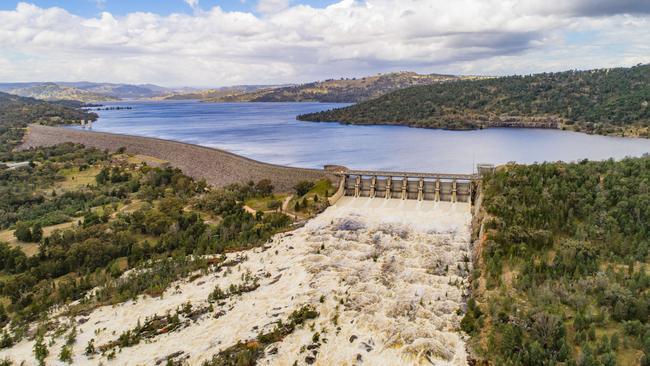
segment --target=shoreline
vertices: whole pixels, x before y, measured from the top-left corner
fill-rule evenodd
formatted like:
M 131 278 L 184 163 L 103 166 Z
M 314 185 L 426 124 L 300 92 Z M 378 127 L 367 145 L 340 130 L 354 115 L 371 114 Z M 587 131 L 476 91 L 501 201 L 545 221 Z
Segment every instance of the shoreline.
M 469 121 L 470 124 L 458 127 L 453 126 L 435 125 L 423 125 L 416 121 L 406 122 L 356 122 L 336 120 L 319 120 L 304 118 L 301 117 L 314 114 L 314 112 L 296 116 L 296 120 L 301 122 L 316 123 L 335 123 L 347 126 L 386 126 L 416 128 L 429 130 L 452 131 L 476 131 L 494 129 L 511 129 L 515 130 L 522 129 L 549 130 L 580 133 L 587 135 L 594 136 L 616 137 L 642 139 L 646 140 L 650 139 L 650 127 L 646 127 L 632 126 L 624 127 L 613 125 L 603 125 L 599 127 L 609 130 L 599 134 L 597 129 L 585 129 L 585 126 L 577 128 L 575 124 L 569 124 L 564 121 L 552 122 L 534 122 L 528 123 L 521 121 L 503 121 L 481 124 L 485 122 Z
M 383 123 L 371 122 L 373 123 L 366 123 L 338 121 L 331 121 L 325 120 L 321 121 L 301 119 L 297 115 L 296 120 L 308 123 L 331 123 L 349 126 L 382 126 L 401 127 L 419 129 L 448 131 L 461 132 L 476 131 L 494 129 L 510 129 L 517 130 L 522 129 L 549 130 L 578 133 L 593 136 L 597 136 L 621 138 L 650 139 L 650 128 L 646 131 L 641 129 L 624 130 L 630 133 L 621 133 L 621 131 L 617 131 L 609 133 L 598 133 L 591 130 L 582 130 L 573 128 L 571 125 L 563 124 L 553 127 L 541 126 L 528 126 L 516 124 L 472 127 L 461 128 L 430 126 L 423 126 L 416 123 L 401 123 L 397 122 Z M 639 132 L 644 131 L 644 133 Z
M 66 142 L 79 143 L 87 146 L 114 151 L 122 147 L 126 148 L 127 153 L 146 155 L 168 161 L 172 166 L 180 169 L 186 174 L 195 179 L 205 179 L 209 184 L 219 187 L 235 183 L 245 183 L 252 180 L 256 182 L 262 179 L 270 179 L 278 192 L 289 192 L 298 181 L 305 180 L 333 179 L 334 175 L 322 169 L 297 168 L 261 162 L 220 149 L 164 139 L 103 132 L 86 131 L 60 127 L 53 127 L 33 124 L 28 127 L 22 143 L 17 149 L 24 150 L 34 147 L 51 146 Z

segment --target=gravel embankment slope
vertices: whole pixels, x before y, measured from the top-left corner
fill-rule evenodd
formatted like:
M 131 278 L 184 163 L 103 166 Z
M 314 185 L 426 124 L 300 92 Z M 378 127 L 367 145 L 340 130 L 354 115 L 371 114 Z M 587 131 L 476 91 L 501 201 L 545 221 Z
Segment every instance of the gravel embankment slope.
M 186 174 L 196 179 L 204 178 L 210 185 L 219 186 L 250 181 L 258 181 L 262 179 L 271 179 L 277 191 L 290 191 L 297 181 L 304 180 L 315 180 L 334 177 L 322 170 L 295 168 L 264 163 L 233 154 L 222 150 L 160 139 L 96 132 L 75 130 L 66 128 L 31 125 L 23 143 L 19 149 L 28 149 L 32 147 L 54 145 L 65 142 L 81 143 L 87 146 L 114 151 L 121 147 L 125 147 L 127 152 L 151 156 L 168 161 L 171 165 L 180 169 Z

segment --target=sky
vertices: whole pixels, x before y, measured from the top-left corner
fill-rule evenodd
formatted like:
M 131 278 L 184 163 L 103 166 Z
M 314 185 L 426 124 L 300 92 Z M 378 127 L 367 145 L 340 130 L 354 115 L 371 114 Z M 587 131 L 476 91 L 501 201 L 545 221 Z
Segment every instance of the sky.
M 41 81 L 87 81 L 205 87 L 247 84 L 282 84 L 401 71 L 471 75 L 502 75 L 626 66 L 650 62 L 650 0 L 226 0 L 38 0 L 24 1 L 0 0 L 0 82 Z

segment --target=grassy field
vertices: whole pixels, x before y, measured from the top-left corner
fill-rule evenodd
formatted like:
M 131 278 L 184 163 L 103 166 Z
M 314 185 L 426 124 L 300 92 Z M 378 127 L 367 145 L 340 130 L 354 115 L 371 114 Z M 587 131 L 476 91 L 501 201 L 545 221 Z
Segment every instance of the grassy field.
M 169 163 L 168 161 L 154 157 L 146 155 L 134 154 L 136 155 L 128 154 L 118 154 L 114 156 L 114 159 L 124 161 L 128 163 L 137 165 L 146 164 L 152 166 L 161 166 Z
M 6 242 L 13 246 L 17 246 L 21 248 L 24 253 L 28 256 L 32 256 L 38 253 L 39 243 L 27 243 L 19 241 L 16 238 L 13 234 L 15 230 L 4 230 L 0 232 L 0 242 Z M 43 236 L 46 237 L 56 230 L 63 230 L 67 228 L 71 227 L 77 223 L 77 220 L 73 221 L 51 226 L 43 227 Z
M 61 169 L 58 173 L 66 179 L 55 184 L 54 188 L 58 191 L 68 191 L 75 190 L 88 185 L 95 185 L 96 183 L 95 177 L 100 172 L 100 168 L 96 166 L 92 166 L 85 170 L 81 171 L 76 167 L 65 169 Z
M 306 196 L 313 198 L 314 195 L 318 195 L 320 197 L 328 197 L 334 194 L 335 190 L 330 180 L 319 180 L 312 189 L 308 192 Z
M 137 199 L 133 199 L 131 202 L 119 208 L 119 212 L 130 213 L 136 211 L 141 208 L 151 206 L 148 202 Z
M 299 217 L 303 218 L 310 217 L 314 212 L 315 207 L 324 203 L 328 197 L 334 194 L 336 190 L 332 185 L 331 181 L 324 179 L 316 182 L 313 188 L 304 195 L 300 197 L 294 195 L 290 201 L 288 206 L 288 210 Z M 300 202 L 303 207 L 297 213 L 295 210 L 296 202 Z
M 288 195 L 289 194 L 277 194 L 272 196 L 266 197 L 258 197 L 249 199 L 244 202 L 245 205 L 257 211 L 270 211 L 269 207 L 269 203 L 275 201 L 279 201 L 281 204 Z

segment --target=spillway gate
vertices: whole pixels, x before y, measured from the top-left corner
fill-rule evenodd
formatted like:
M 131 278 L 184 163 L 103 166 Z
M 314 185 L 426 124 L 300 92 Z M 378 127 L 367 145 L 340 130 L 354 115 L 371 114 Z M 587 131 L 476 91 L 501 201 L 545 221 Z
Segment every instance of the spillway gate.
M 337 200 L 342 196 L 427 201 L 472 202 L 475 187 L 480 179 L 479 174 L 456 174 L 397 172 L 353 170 L 348 170 L 337 173 L 340 177 L 339 189 L 333 199 Z

